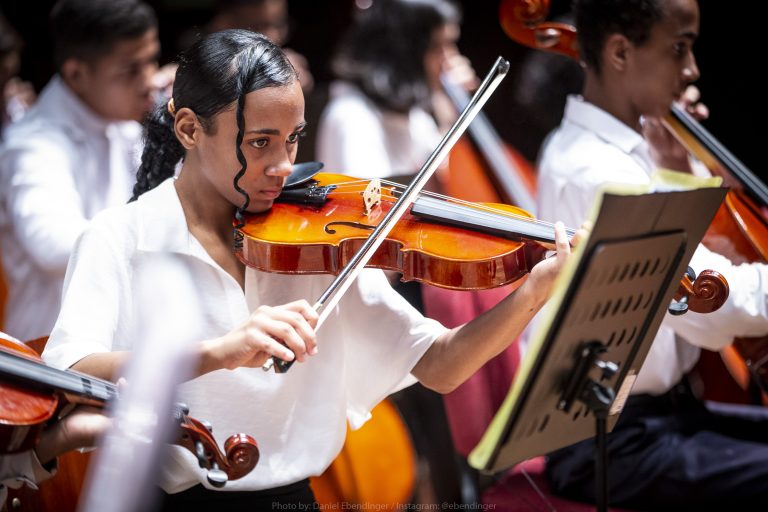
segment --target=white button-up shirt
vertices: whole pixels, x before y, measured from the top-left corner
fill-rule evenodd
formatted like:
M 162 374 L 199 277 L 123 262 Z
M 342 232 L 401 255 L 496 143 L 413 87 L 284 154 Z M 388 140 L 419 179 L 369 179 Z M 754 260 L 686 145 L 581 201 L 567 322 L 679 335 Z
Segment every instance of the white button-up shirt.
M 355 429 L 368 419 L 371 409 L 386 396 L 414 380 L 409 373 L 434 340 L 447 330 L 436 321 L 424 318 L 390 287 L 381 270 L 365 269 L 317 332 L 319 353 L 282 376 L 256 368 L 214 371 L 183 384 L 180 390 L 181 400 L 189 405 L 191 416 L 211 422 L 220 444 L 231 434 L 242 432 L 253 436 L 260 445 L 261 459 L 251 474 L 227 484 L 226 490 L 256 490 L 288 484 L 322 472 L 341 449 L 345 436 L 345 417 Z M 313 303 L 333 279 L 327 275 L 279 275 L 246 268 L 245 293 L 234 279 L 216 263 L 189 231 L 172 178 L 127 206 L 107 210 L 98 215 L 75 247 L 65 281 L 62 310 L 43 355 L 45 362 L 63 369 L 92 353 L 125 350 L 167 342 L 166 335 L 142 327 L 162 320 L 164 333 L 175 332 L 190 344 L 219 337 L 243 323 L 258 305 L 279 305 L 303 298 Z M 194 456 L 181 448 L 173 449 L 162 486 L 171 494 L 207 481 Z M 172 290 L 177 302 L 169 305 L 155 301 L 160 286 L 166 295 Z
M 606 112 L 572 95 L 568 100 L 562 124 L 548 139 L 539 164 L 538 217 L 549 221 L 561 220 L 568 226 L 577 227 L 583 222 L 600 187 L 609 182 L 627 184 L 648 184 L 656 166 L 651 158 L 648 146 L 640 134 Z M 671 389 L 698 360 L 700 347 L 717 350 L 729 344 L 735 336 L 753 336 L 768 333 L 768 266 L 761 264 L 733 265 L 729 260 L 700 245 L 689 265 L 697 272 L 707 269 L 715 270 L 725 275 L 730 287 L 730 295 L 724 306 L 715 313 L 701 314 L 690 312 L 678 317 L 667 314 L 631 392 L 659 394 Z
M 124 204 L 130 197 L 140 156 L 141 124 L 131 121 L 110 122 L 95 115 L 58 77 L 54 77 L 41 94 L 37 103 L 22 120 L 7 129 L 0 153 L 0 251 L 9 292 L 4 329 L 22 341 L 48 335 L 58 314 L 63 277 L 71 250 L 76 239 L 96 213 L 107 207 Z
M 423 109 L 415 107 L 406 113 L 384 111 L 378 107 L 356 87 L 346 82 L 334 82 L 330 91 L 331 98 L 322 115 L 319 125 L 316 151 L 318 160 L 325 163 L 325 171 L 342 173 L 361 178 L 382 178 L 393 176 L 414 174 L 420 169 L 436 146 L 441 136 L 434 119 Z

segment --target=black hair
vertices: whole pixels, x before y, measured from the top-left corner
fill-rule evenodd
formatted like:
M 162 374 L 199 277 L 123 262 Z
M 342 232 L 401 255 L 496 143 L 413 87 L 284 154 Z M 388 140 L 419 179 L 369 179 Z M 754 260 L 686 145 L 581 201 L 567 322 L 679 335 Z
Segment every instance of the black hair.
M 448 0 L 375 0 L 371 7 L 358 12 L 355 21 L 344 37 L 332 65 L 335 75 L 358 86 L 374 103 L 383 108 L 400 112 L 406 112 L 416 105 L 427 106 L 430 95 L 424 67 L 424 58 L 429 48 L 434 30 L 450 23 L 459 23 L 461 14 L 457 5 Z
M 573 4 L 581 56 L 585 63 L 597 72 L 601 71 L 601 51 L 608 36 L 617 33 L 626 36 L 634 45 L 641 46 L 648 40 L 653 25 L 657 23 L 663 19 L 664 12 L 661 0 L 575 0 Z
M 138 38 L 157 26 L 157 19 L 154 11 L 149 5 L 139 0 L 59 0 L 51 10 L 50 21 L 54 52 L 54 59 L 57 69 L 61 69 L 62 64 L 69 58 L 75 58 L 92 63 L 112 51 L 115 44 L 120 41 Z
M 298 80 L 296 72 L 280 48 L 263 35 L 250 31 L 233 29 L 213 33 L 204 37 L 181 55 L 173 87 L 172 100 L 175 111 L 187 107 L 195 113 L 207 134 L 214 129 L 213 116 L 231 108 L 236 102 L 236 114 L 238 130 L 237 138 L 233 143 L 241 168 L 234 180 L 234 187 L 246 198 L 239 210 L 238 216 L 248 207 L 249 197 L 237 183 L 246 171 L 246 161 L 241 149 L 244 132 L 244 114 L 245 96 L 250 92 L 268 87 L 286 86 Z M 175 174 L 175 167 L 184 156 L 185 150 L 175 135 L 173 125 L 174 118 L 165 104 L 155 109 L 145 121 L 145 145 L 131 201 Z

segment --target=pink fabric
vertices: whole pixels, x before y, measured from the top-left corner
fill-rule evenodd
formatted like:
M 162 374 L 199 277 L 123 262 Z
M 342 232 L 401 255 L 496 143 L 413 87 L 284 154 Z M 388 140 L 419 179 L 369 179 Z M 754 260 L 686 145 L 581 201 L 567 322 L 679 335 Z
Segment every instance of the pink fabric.
M 491 360 L 456 390 L 444 396 L 445 407 L 455 447 L 458 453 L 466 457 L 477 444 L 506 396 L 520 362 L 519 348 L 516 340 L 503 352 Z M 541 456 L 526 461 L 509 470 L 498 483 L 483 491 L 481 498 L 483 504 L 494 505 L 494 509 L 500 512 L 526 512 L 532 510 L 550 510 L 549 503 L 559 512 L 585 512 L 594 510 L 594 505 L 570 501 L 551 494 L 550 487 L 544 476 L 545 458 Z M 454 327 L 467 322 L 496 305 L 513 290 L 514 286 L 474 292 L 451 291 L 431 286 L 423 286 L 422 293 L 426 315 L 439 321 L 448 327 Z M 523 468 L 543 494 L 544 498 L 535 490 L 523 473 Z M 621 509 L 609 508 L 613 512 L 621 512 Z
M 476 445 L 507 394 L 520 360 L 518 347 L 516 343 L 490 361 L 458 388 L 451 393 L 444 396 L 446 411 L 454 442 L 457 452 L 466 457 Z M 436 319 L 448 327 L 455 327 L 470 321 L 483 312 L 493 307 L 510 293 L 510 287 L 504 287 L 472 292 L 447 290 L 431 286 L 423 286 L 422 293 L 426 316 Z
M 596 505 L 572 501 L 558 497 L 551 493 L 549 485 L 543 475 L 545 462 L 544 457 L 537 457 L 520 464 L 505 474 L 500 481 L 483 492 L 481 498 L 483 504 L 494 505 L 494 509 L 500 512 L 521 512 L 553 510 L 560 512 L 591 512 L 595 510 Z M 543 495 L 539 494 L 525 477 L 522 468 L 526 471 Z M 623 509 L 609 507 L 609 512 L 630 512 Z

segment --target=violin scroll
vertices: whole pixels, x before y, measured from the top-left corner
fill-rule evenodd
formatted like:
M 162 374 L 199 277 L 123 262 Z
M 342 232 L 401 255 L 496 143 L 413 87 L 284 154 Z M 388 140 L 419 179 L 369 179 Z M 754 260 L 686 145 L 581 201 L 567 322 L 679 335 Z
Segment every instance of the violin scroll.
M 185 411 L 181 411 L 179 427 L 181 434 L 177 444 L 186 448 L 195 455 L 201 468 L 207 470 L 207 478 L 210 484 L 216 487 L 223 487 L 228 480 L 235 480 L 241 478 L 250 472 L 257 464 L 260 456 L 257 443 L 251 436 L 241 433 L 230 436 L 225 443 L 225 453 L 222 453 L 211 433 L 211 427 L 186 415 Z

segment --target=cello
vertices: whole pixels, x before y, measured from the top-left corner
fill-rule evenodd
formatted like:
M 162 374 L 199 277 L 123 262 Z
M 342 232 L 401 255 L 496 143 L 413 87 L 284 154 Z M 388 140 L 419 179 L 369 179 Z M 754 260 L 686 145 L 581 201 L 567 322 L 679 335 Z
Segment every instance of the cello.
M 0 333 L 0 388 L 3 398 L 0 402 L 0 455 L 24 452 L 34 448 L 44 427 L 58 416 L 66 404 L 83 404 L 102 407 L 117 396 L 117 385 L 71 370 L 59 370 L 45 365 L 35 350 Z M 206 469 L 211 485 L 222 486 L 229 479 L 238 479 L 249 473 L 259 461 L 259 451 L 255 440 L 247 434 L 234 434 L 227 439 L 222 452 L 207 425 L 189 416 L 185 407 L 176 407 L 172 414 L 177 433 L 175 443 L 194 453 L 201 468 Z M 59 471 L 55 477 L 42 483 L 37 493 L 25 488 L 14 492 L 10 502 L 15 510 L 40 510 L 75 511 L 88 458 L 86 454 L 72 452 L 60 457 Z M 45 342 L 44 338 L 29 343 L 41 350 Z
M 450 154 L 448 174 L 444 184 L 447 195 L 456 198 L 476 202 L 488 202 L 512 204 L 530 212 L 536 207 L 534 197 L 536 186 L 534 169 L 519 152 L 503 143 L 500 137 L 484 113 L 480 111 L 468 128 L 468 133 L 457 142 Z M 470 102 L 467 93 L 444 74 L 441 78 L 442 87 L 459 112 Z
M 768 261 L 768 187 L 689 114 L 675 104 L 662 121 L 676 139 L 714 175 L 721 177 L 730 190 L 705 236 L 703 244 L 726 257 L 735 263 Z M 549 10 L 549 0 L 501 0 L 499 12 L 500 22 L 506 34 L 515 41 L 532 48 L 553 52 L 575 59 L 579 58 L 575 29 L 572 25 L 545 21 Z M 730 373 L 744 390 L 753 385 L 765 399 L 768 383 L 768 337 L 760 339 L 737 339 L 720 353 Z M 733 401 L 732 393 L 722 393 L 714 386 L 705 390 L 707 398 Z M 712 369 L 713 362 L 706 352 L 702 352 L 702 364 Z M 735 399 L 739 401 L 751 401 L 741 392 Z

